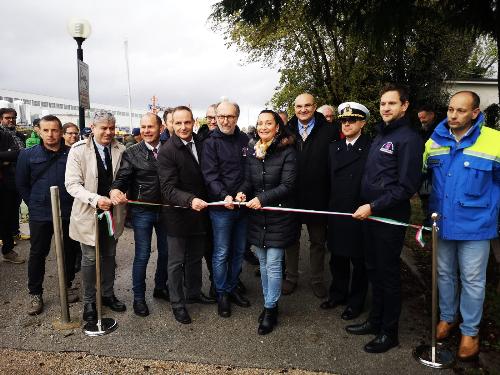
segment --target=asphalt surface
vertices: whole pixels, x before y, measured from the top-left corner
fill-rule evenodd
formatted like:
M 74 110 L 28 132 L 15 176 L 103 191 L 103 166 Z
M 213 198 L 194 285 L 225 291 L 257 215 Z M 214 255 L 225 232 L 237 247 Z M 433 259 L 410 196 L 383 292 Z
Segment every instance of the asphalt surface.
M 115 295 L 127 305 L 127 312 L 116 313 L 104 307 L 103 316 L 115 318 L 119 325 L 117 331 L 102 337 L 86 337 L 79 328 L 68 331 L 55 330 L 52 324 L 60 317 L 55 252 L 51 251 L 47 259 L 44 296 L 45 310 L 40 316 L 27 316 L 26 309 L 28 301 L 27 282 L 27 263 L 20 265 L 0 262 L 0 346 L 5 349 L 18 349 L 29 351 L 83 353 L 90 355 L 118 357 L 122 359 L 138 359 L 172 361 L 194 364 L 224 366 L 234 368 L 272 369 L 283 372 L 299 369 L 344 374 L 426 374 L 434 371 L 417 363 L 412 356 L 413 349 L 422 342 L 429 342 L 430 318 L 423 312 L 421 296 L 404 299 L 400 328 L 400 346 L 384 354 L 367 354 L 361 349 L 373 336 L 349 336 L 344 329 L 346 323 L 340 319 L 341 307 L 327 311 L 319 309 L 320 300 L 314 296 L 308 284 L 307 235 L 303 232 L 301 254 L 301 277 L 297 291 L 289 296 L 281 296 L 279 326 L 270 334 L 262 337 L 257 334 L 257 318 L 262 308 L 260 278 L 254 276 L 254 267 L 245 263 L 242 275 L 252 306 L 246 309 L 234 306 L 231 318 L 227 319 L 218 317 L 215 305 L 189 305 L 188 309 L 193 320 L 191 325 L 178 324 L 173 318 L 169 304 L 152 298 L 154 270 L 157 252 L 154 247 L 148 270 L 147 299 L 151 314 L 145 318 L 136 316 L 132 309 L 131 270 L 133 258 L 133 233 L 127 228 L 118 243 Z M 81 319 L 82 305 L 80 301 L 70 306 L 71 319 Z M 16 251 L 26 257 L 29 251 L 29 241 L 19 241 Z M 204 291 L 208 292 L 208 276 L 204 272 Z M 356 322 L 364 321 L 367 311 Z

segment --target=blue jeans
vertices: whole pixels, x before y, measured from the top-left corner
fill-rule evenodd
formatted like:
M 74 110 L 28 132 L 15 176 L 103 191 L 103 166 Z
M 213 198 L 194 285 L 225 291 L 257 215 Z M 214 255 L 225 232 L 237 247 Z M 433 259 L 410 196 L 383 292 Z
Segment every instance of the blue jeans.
M 214 245 L 212 262 L 213 264 L 213 276 L 216 291 L 219 295 L 225 292 L 230 293 L 236 287 L 241 270 L 243 257 L 246 246 L 246 240 L 247 220 L 246 213 L 239 209 L 229 210 L 217 210 L 211 209 L 209 213 L 212 224 Z
M 460 302 L 460 310 L 463 320 L 460 329 L 463 335 L 474 336 L 478 335 L 478 327 L 481 320 L 485 295 L 486 271 L 490 246 L 490 240 L 475 241 L 453 240 L 446 240 L 438 239 L 438 263 L 437 267 L 439 295 L 440 319 L 450 323 L 457 319 L 457 310 Z M 457 268 L 460 272 L 461 287 L 460 296 L 458 287 Z
M 262 286 L 264 298 L 264 307 L 269 309 L 276 307 L 281 294 L 282 278 L 282 266 L 284 249 L 272 248 L 263 249 L 263 248 L 254 247 L 254 251 L 259 260 Z
M 146 277 L 146 271 L 151 251 L 151 245 L 153 228 L 155 229 L 157 240 L 157 247 L 158 251 L 157 264 L 155 276 L 155 288 L 159 289 L 163 289 L 167 288 L 167 278 L 168 252 L 166 231 L 164 227 L 164 223 L 160 220 L 160 213 L 155 211 L 145 209 L 141 207 L 131 207 L 131 219 L 134 232 L 135 248 L 135 255 L 133 265 L 132 276 L 134 300 L 141 301 L 145 300 L 145 295 L 146 285 L 145 281 Z

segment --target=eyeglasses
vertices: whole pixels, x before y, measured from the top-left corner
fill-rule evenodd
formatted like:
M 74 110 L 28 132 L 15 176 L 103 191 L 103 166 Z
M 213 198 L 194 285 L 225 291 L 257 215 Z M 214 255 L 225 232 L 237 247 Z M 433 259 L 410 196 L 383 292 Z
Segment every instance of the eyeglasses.
M 353 124 L 362 119 L 358 118 L 342 118 L 338 120 L 341 122 L 339 123 L 343 124 L 345 123 L 352 124 Z
M 206 120 L 209 122 L 210 122 L 216 119 L 216 117 L 214 116 L 206 116 Z
M 218 115 L 216 116 L 219 121 L 228 120 L 232 120 L 236 119 L 237 116 L 233 115 Z

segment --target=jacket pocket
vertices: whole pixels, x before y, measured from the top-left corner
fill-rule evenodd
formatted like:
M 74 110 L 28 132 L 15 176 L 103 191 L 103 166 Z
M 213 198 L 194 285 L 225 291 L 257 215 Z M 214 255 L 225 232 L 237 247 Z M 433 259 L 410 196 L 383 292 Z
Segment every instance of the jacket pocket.
M 464 193 L 467 196 L 478 198 L 484 197 L 489 189 L 491 188 L 492 180 L 492 163 L 487 160 L 482 161 L 470 160 L 465 160 L 464 163 L 465 170 L 467 171 L 467 176 Z

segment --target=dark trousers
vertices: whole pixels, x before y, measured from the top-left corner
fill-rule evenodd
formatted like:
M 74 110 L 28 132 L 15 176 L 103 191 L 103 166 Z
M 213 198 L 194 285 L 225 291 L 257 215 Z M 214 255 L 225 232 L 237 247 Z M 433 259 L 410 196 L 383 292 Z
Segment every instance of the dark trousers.
M 51 221 L 47 222 L 31 221 L 29 222 L 31 236 L 30 241 L 31 245 L 28 263 L 28 288 L 30 294 L 42 294 L 43 290 L 43 285 L 45 270 L 45 262 L 46 258 L 49 253 L 53 234 L 53 224 Z M 66 284 L 69 288 L 75 276 L 75 259 L 79 243 L 69 238 L 69 221 L 62 221 L 64 249 L 64 257 Z
M 213 270 L 212 262 L 213 254 L 213 233 L 210 220 L 209 222 L 209 226 L 210 226 L 206 236 L 206 242 L 204 256 L 203 256 L 206 262 L 207 268 L 209 272 L 209 279 L 212 284 L 213 280 L 213 274 L 212 276 Z
M 363 257 L 357 257 L 341 256 L 332 254 L 330 260 L 330 269 L 332 276 L 332 280 L 329 292 L 329 299 L 333 301 L 343 301 L 355 311 L 362 311 L 367 291 L 368 281 Z M 351 270 L 351 263 L 352 265 L 352 273 Z
M 167 236 L 168 248 L 169 253 L 168 258 L 168 282 L 170 297 L 172 308 L 184 307 L 186 298 L 197 297 L 201 293 L 202 281 L 202 260 L 205 250 L 205 246 L 206 236 L 181 237 Z M 186 290 L 186 296 L 184 292 L 184 286 Z
M 372 306 L 368 320 L 377 327 L 380 327 L 382 333 L 392 337 L 397 338 L 398 334 L 398 326 L 401 309 L 401 290 L 400 267 L 400 256 L 403 246 L 406 228 L 398 226 L 370 221 L 365 221 L 363 227 L 363 232 L 366 240 L 365 257 L 365 263 L 369 280 L 372 285 Z
M 6 254 L 10 252 L 14 247 L 14 239 L 13 241 L 11 226 L 12 214 L 15 209 L 16 190 L 0 185 L 0 238 L 3 242 L 2 249 L 2 254 Z
M 15 205 L 12 209 L 12 215 L 10 218 L 11 233 L 14 237 L 20 233 L 20 208 L 22 201 L 20 194 L 16 191 L 15 194 Z

